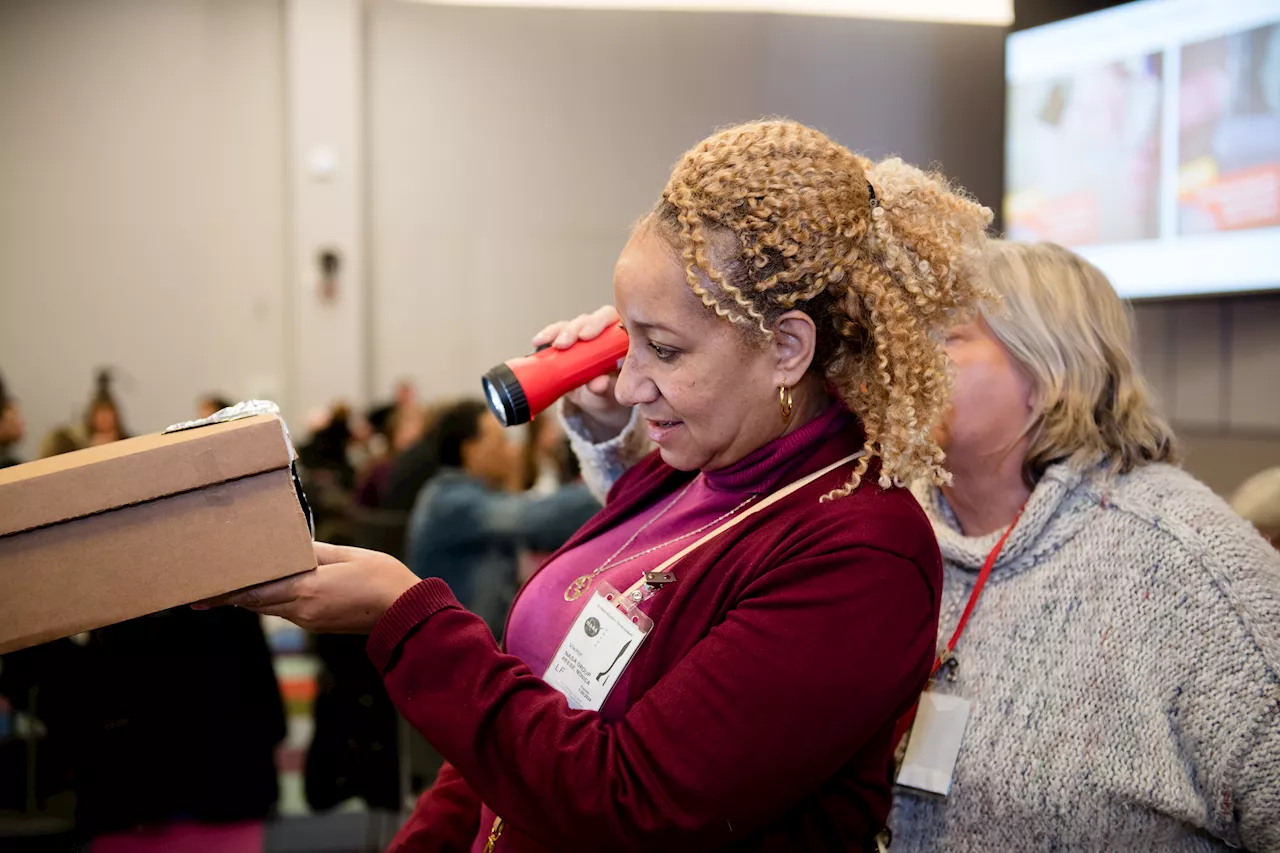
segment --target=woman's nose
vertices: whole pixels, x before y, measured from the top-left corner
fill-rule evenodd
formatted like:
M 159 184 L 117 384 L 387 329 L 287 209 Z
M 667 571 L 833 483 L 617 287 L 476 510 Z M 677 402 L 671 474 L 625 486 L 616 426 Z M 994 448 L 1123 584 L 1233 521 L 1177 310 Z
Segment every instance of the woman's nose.
M 634 406 L 652 402 L 657 396 L 656 385 L 649 379 L 643 375 L 643 371 L 637 367 L 635 359 L 630 349 L 621 364 L 618 378 L 615 384 L 615 395 L 619 403 L 624 406 Z

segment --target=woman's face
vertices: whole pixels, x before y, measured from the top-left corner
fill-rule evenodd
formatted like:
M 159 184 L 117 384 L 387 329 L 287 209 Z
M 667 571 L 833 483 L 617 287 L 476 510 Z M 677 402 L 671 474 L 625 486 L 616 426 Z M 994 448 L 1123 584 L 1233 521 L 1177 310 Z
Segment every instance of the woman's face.
M 1020 453 L 1024 430 L 1031 416 L 1034 394 L 1031 379 L 996 337 L 985 320 L 980 317 L 974 322 L 958 325 L 949 330 L 946 341 L 946 350 L 955 370 L 950 410 L 941 428 L 937 443 L 957 466 L 1004 458 L 1011 450 Z
M 92 418 L 93 431 L 99 434 L 114 435 L 118 429 L 118 420 L 116 410 L 110 405 L 99 405 L 94 408 Z
M 772 343 L 752 346 L 739 329 L 704 306 L 686 282 L 685 271 L 672 248 L 649 228 L 642 225 L 624 248 L 614 272 L 615 303 L 631 342 L 616 385 L 616 397 L 624 405 L 638 407 L 647 434 L 657 444 L 666 463 L 679 470 L 716 469 L 730 465 L 785 432 L 778 401 L 778 384 L 788 378 L 779 368 L 778 348 Z

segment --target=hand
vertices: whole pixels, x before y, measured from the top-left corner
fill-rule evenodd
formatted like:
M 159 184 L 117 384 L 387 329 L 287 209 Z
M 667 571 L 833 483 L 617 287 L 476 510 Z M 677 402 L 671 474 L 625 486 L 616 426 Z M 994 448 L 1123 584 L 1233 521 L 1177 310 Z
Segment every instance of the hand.
M 631 419 L 631 408 L 618 404 L 614 391 L 618 372 L 614 371 L 568 393 L 565 397 L 581 411 L 587 428 L 593 440 L 602 441 L 618 436 Z M 533 343 L 535 347 L 549 345 L 557 349 L 566 349 L 580 340 L 592 340 L 620 319 L 614 306 L 606 305 L 589 314 L 580 315 L 572 320 L 553 323 L 534 336 Z
M 367 634 L 396 600 L 419 580 L 407 567 L 391 556 L 375 551 L 316 542 L 314 547 L 318 565 L 316 569 L 191 605 L 197 610 L 222 605 L 239 606 L 261 614 L 280 616 L 311 632 Z

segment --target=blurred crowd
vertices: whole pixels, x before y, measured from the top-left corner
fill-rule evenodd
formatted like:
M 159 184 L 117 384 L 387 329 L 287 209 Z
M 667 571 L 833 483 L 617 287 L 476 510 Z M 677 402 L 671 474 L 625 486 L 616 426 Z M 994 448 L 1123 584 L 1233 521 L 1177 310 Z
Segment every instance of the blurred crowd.
M 201 612 L 181 607 L 0 657 L 0 713 L 30 721 L 38 733 L 38 761 L 30 761 L 31 738 L 0 736 L 0 811 L 73 814 L 77 836 L 91 837 L 182 820 L 218 823 L 271 817 L 280 797 L 276 753 L 286 734 L 285 708 L 261 618 L 247 611 L 225 607 Z M 538 418 L 516 441 L 479 399 L 423 403 L 411 382 L 403 381 L 390 399 L 361 412 L 337 402 L 294 427 L 298 473 L 312 509 L 318 539 L 382 550 L 404 558 L 423 573 L 444 574 L 463 602 L 483 616 L 497 637 L 518 585 L 600 507 L 582 483 L 566 438 L 555 417 Z M 369 808 L 395 811 L 434 777 L 439 759 L 425 742 L 403 726 L 364 650 L 363 636 L 310 636 L 307 650 L 320 660 L 312 737 L 303 764 L 306 803 L 319 812 L 358 798 Z M 44 458 L 130 437 L 110 369 L 97 371 L 83 415 L 40 438 L 37 454 Z M 25 462 L 16 451 L 27 434 L 19 396 L 0 379 L 0 468 Z M 198 397 L 194 415 L 204 419 L 236 402 L 219 392 Z

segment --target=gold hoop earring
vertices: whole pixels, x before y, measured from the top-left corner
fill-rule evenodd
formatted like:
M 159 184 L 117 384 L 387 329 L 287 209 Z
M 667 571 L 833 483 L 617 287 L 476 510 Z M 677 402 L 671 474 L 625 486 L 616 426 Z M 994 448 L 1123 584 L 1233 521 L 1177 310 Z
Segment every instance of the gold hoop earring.
M 793 414 L 794 406 L 792 391 L 784 384 L 779 386 L 779 402 L 783 424 L 788 424 Z

